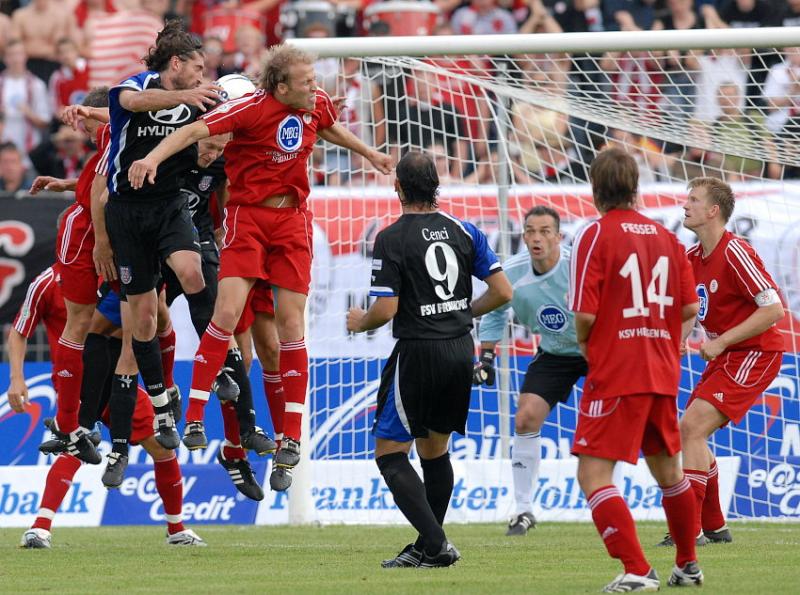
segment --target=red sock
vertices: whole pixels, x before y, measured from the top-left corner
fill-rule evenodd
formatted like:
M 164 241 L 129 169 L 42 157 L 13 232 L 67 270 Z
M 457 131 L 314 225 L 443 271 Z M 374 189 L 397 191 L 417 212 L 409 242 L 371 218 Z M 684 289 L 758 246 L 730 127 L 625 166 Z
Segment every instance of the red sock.
M 274 432 L 274 438 L 279 447 L 283 435 L 284 429 L 285 394 L 281 379 L 280 371 L 265 371 L 262 375 L 264 389 L 268 404 Z
M 686 563 L 697 560 L 695 548 L 697 533 L 694 529 L 694 520 L 696 516 L 696 506 L 695 495 L 690 481 L 685 477 L 674 486 L 662 487 L 663 495 L 662 500 L 670 534 L 676 546 L 676 565 L 682 569 Z
M 280 370 L 285 399 L 284 420 L 284 436 L 299 441 L 301 437 L 301 424 L 308 383 L 308 358 L 304 340 L 280 343 Z
M 223 445 L 223 457 L 227 460 L 246 458 L 246 454 L 244 450 L 241 446 L 240 431 L 240 427 L 235 407 L 232 402 L 228 401 L 220 403 L 223 420 L 224 432 L 226 441 Z
M 189 403 L 185 417 L 187 422 L 194 421 L 204 421 L 204 407 L 208 400 L 212 384 L 224 363 L 227 353 L 231 333 L 219 328 L 211 321 L 202 337 L 194 361 L 191 386 L 189 397 Z
M 164 375 L 165 387 L 170 388 L 175 385 L 173 371 L 174 369 L 175 355 L 176 335 L 170 321 L 169 327 L 162 332 L 158 334 L 158 338 L 161 355 L 162 365 Z
M 724 516 L 721 509 L 719 493 L 719 488 L 718 467 L 715 459 L 714 459 L 709 470 L 705 496 L 703 501 L 701 515 L 701 525 L 704 530 L 715 531 L 723 527 L 726 523 Z
M 78 413 L 80 406 L 80 398 L 83 370 L 83 344 L 73 342 L 61 337 L 58 342 L 53 363 L 55 374 L 58 378 L 57 405 L 56 420 L 59 428 L 62 432 L 69 433 L 77 429 L 78 425 Z
M 61 454 L 54 461 L 47 475 L 45 487 L 37 517 L 31 528 L 41 528 L 49 531 L 54 517 L 72 483 L 72 479 L 82 463 L 76 458 L 67 454 Z
M 695 510 L 694 535 L 697 536 L 701 529 L 701 515 L 707 487 L 708 472 L 699 470 L 688 469 L 684 469 L 684 474 L 691 484 L 695 495 L 696 503 Z
M 634 520 L 626 503 L 615 486 L 609 485 L 598 489 L 589 496 L 588 502 L 592 512 L 592 518 L 610 556 L 620 560 L 624 566 L 624 572 L 642 576 L 647 575 L 651 568 L 643 553 L 636 531 Z
M 164 460 L 154 460 L 155 480 L 157 490 L 162 500 L 169 535 L 185 530 L 182 521 L 183 487 L 182 476 L 177 458 L 174 454 L 171 458 Z

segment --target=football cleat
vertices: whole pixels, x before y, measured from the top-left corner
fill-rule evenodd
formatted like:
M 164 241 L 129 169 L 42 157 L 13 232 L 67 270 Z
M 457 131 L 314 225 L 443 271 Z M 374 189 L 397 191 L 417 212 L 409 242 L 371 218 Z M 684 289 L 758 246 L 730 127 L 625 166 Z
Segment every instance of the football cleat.
M 278 449 L 275 441 L 270 438 L 266 434 L 262 429 L 256 426 L 253 430 L 241 435 L 241 446 L 246 449 L 255 451 L 260 456 L 273 453 Z
M 523 536 L 527 534 L 528 530 L 536 526 L 536 520 L 534 516 L 531 512 L 524 512 L 510 519 L 508 524 L 508 528 L 505 535 L 508 536 Z
M 707 530 L 703 530 L 703 534 L 708 541 L 708 543 L 730 543 L 733 541 L 729 526 L 725 525 L 723 527 L 714 531 Z
M 238 385 L 233 379 L 229 373 L 233 371 L 230 367 L 223 367 L 218 375 L 212 384 L 211 390 L 216 393 L 217 396 L 220 401 L 236 401 L 239 395 L 240 389 Z
M 179 387 L 175 385 L 166 390 L 169 400 L 169 404 L 175 425 L 182 420 L 182 401 Z
M 242 494 L 251 500 L 260 501 L 264 499 L 264 492 L 262 488 L 258 483 L 252 471 L 252 469 L 247 459 L 242 459 L 226 460 L 223 456 L 222 447 L 221 446 L 217 454 L 217 460 L 228 473 L 237 490 Z
M 27 549 L 51 549 L 51 535 L 50 531 L 40 528 L 31 528 L 24 533 L 21 539 L 20 547 Z
M 668 532 L 662 541 L 656 544 L 657 547 L 674 547 L 674 542 L 670 534 Z M 696 537 L 696 546 L 705 546 L 712 541 L 702 532 Z
M 193 450 L 206 448 L 208 444 L 204 429 L 204 424 L 200 420 L 186 423 L 183 436 L 183 443 L 189 450 Z
M 394 558 L 384 560 L 380 563 L 382 568 L 415 568 L 419 567 L 422 560 L 423 552 L 419 550 L 412 544 L 408 544 Z
M 292 485 L 292 472 L 291 468 L 280 467 L 273 465 L 273 466 L 270 476 L 270 486 L 273 491 L 285 491 Z
M 104 473 L 102 477 L 102 482 L 105 487 L 110 489 L 117 488 L 121 485 L 128 463 L 128 456 L 117 452 L 111 452 L 108 456 L 108 462 Z
M 184 530 L 167 536 L 166 542 L 168 545 L 185 546 L 195 546 L 204 547 L 208 544 L 191 529 L 186 529 Z
M 275 455 L 274 460 L 274 464 L 279 467 L 292 468 L 296 466 L 300 461 L 300 444 L 298 441 L 285 437 L 282 441 L 280 448 Z
M 439 553 L 433 556 L 429 555 L 423 551 L 421 560 L 418 568 L 440 568 L 452 566 L 462 557 L 453 544 L 446 542 Z
M 55 455 L 65 452 L 67 447 L 67 442 L 59 438 L 54 434 L 52 438 L 43 442 L 39 445 L 38 450 L 44 454 Z M 99 446 L 101 439 L 101 433 L 95 430 L 88 433 L 87 436 L 89 440 L 95 447 Z M 49 429 L 55 419 L 46 417 L 43 421 L 44 425 Z
M 97 451 L 94 445 L 89 439 L 89 434 L 84 428 L 79 427 L 74 431 L 68 434 L 64 433 L 59 430 L 56 421 L 52 420 L 49 429 L 57 439 L 62 441 L 65 446 L 63 452 L 71 455 L 86 463 L 95 465 L 102 463 L 102 457 Z
M 668 586 L 701 586 L 704 581 L 704 577 L 702 571 L 696 562 L 689 562 L 682 568 L 675 566 L 668 581 Z
M 175 423 L 171 410 L 163 413 L 157 413 L 154 418 L 154 428 L 156 441 L 163 447 L 169 450 L 176 450 L 180 444 L 180 438 L 175 427 Z
M 650 572 L 644 576 L 627 573 L 618 575 L 612 582 L 605 586 L 602 592 L 610 593 L 623 592 L 643 592 L 658 591 L 660 588 L 660 583 L 656 570 L 651 568 Z

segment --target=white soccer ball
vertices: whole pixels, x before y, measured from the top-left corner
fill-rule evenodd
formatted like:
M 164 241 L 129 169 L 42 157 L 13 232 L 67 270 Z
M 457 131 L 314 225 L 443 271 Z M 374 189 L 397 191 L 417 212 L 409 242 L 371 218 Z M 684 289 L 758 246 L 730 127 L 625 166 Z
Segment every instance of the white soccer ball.
M 223 89 L 218 92 L 223 102 L 234 99 L 238 99 L 256 90 L 254 83 L 247 77 L 241 74 L 229 74 L 218 79 L 215 83 Z

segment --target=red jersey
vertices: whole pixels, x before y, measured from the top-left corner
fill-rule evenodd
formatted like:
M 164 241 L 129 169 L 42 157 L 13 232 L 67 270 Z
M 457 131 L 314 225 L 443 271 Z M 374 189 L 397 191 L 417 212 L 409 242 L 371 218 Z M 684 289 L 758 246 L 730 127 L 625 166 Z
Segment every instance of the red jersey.
M 69 105 L 81 103 L 89 90 L 89 76 L 88 63 L 85 59 L 79 58 L 74 69 L 66 66 L 60 68 L 51 75 L 49 82 L 53 111 L 57 114 L 59 109 Z
M 674 235 L 652 220 L 631 209 L 613 209 L 600 219 L 584 228 L 575 240 L 571 259 L 570 307 L 573 311 L 595 315 L 596 319 L 591 331 L 587 347 L 589 370 L 584 387 L 584 395 L 592 399 L 602 399 L 634 394 L 676 395 L 678 388 L 680 369 L 681 310 L 683 306 L 698 302 L 692 272 L 683 248 Z
M 76 202 L 84 208 L 89 214 L 91 211 L 91 187 L 96 174 L 95 170 L 99 161 L 105 152 L 110 139 L 110 127 L 107 123 L 98 128 L 95 141 L 97 150 L 93 156 L 86 163 L 77 181 L 75 190 Z
M 37 325 L 42 321 L 46 328 L 51 354 L 55 351 L 66 322 L 66 309 L 57 278 L 57 274 L 53 267 L 49 267 L 37 276 L 28 288 L 24 301 L 13 323 L 13 328 L 27 339 L 31 337 Z
M 238 205 L 257 205 L 269 197 L 282 194 L 295 194 L 303 208 L 309 194 L 308 161 L 317 138 L 317 131 L 330 127 L 336 122 L 336 112 L 328 94 L 321 90 L 317 91 L 316 105 L 313 111 L 292 108 L 283 104 L 261 88 L 254 93 L 222 104 L 212 111 L 202 116 L 208 127 L 211 135 L 233 132 L 233 138 L 225 147 L 225 171 L 230 183 L 227 207 Z
M 700 302 L 698 318 L 709 338 L 713 339 L 744 321 L 759 308 L 755 300 L 756 295 L 771 288 L 778 291 L 778 286 L 766 270 L 761 259 L 749 243 L 726 230 L 718 244 L 707 257 L 703 257 L 702 247 L 699 243 L 688 250 L 687 255 L 692 266 L 697 285 L 696 289 Z M 764 332 L 729 347 L 726 351 L 750 350 L 767 351 L 784 351 L 784 340 L 775 325 Z

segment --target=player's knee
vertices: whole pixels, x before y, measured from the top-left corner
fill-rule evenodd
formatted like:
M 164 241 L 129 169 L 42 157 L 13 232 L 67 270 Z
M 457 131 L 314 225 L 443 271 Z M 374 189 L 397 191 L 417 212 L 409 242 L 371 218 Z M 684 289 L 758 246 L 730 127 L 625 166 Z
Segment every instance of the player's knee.
M 218 299 L 212 320 L 212 321 L 216 326 L 224 330 L 232 332 L 236 328 L 241 312 L 231 304 L 221 303 Z
M 205 287 L 205 282 L 200 267 L 190 265 L 181 267 L 180 275 L 176 270 L 176 275 L 177 275 L 182 288 L 186 294 L 194 294 L 202 291 Z
M 155 461 L 167 460 L 175 456 L 174 451 L 166 449 L 157 442 L 154 436 L 151 436 L 143 440 L 141 444 L 146 451 L 152 458 Z
M 286 316 L 278 321 L 278 333 L 281 341 L 288 341 L 299 340 L 304 336 L 305 326 L 302 312 L 298 314 L 293 313 Z

